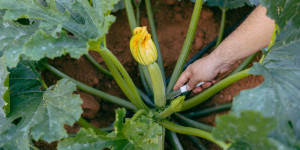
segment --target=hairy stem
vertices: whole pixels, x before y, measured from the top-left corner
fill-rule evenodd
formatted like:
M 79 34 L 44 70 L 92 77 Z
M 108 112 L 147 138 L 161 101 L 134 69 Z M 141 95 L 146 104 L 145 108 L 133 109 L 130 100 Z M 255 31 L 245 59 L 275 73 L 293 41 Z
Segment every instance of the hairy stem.
M 174 112 L 171 107 L 166 108 L 164 111 L 163 111 L 158 114 L 156 118 L 158 119 L 156 120 L 160 120 L 168 117 L 174 113 Z
M 183 116 L 191 118 L 193 117 L 196 117 L 209 114 L 220 111 L 230 109 L 232 107 L 232 103 L 227 103 L 229 104 L 225 104 L 217 106 L 210 108 L 205 109 L 193 112 L 188 113 Z
M 268 52 L 270 49 L 275 43 L 277 36 L 279 32 L 279 28 L 280 29 L 278 25 L 276 23 L 275 25 L 272 36 L 271 40 L 266 51 Z M 266 55 L 265 53 L 260 60 L 259 63 L 262 63 Z
M 101 98 L 108 101 L 119 105 L 127 108 L 135 110 L 136 108 L 134 105 L 126 100 L 122 99 L 106 93 L 97 89 L 91 87 L 76 80 L 63 73 L 47 63 L 43 62 L 40 62 L 41 65 L 51 72 L 59 77 L 64 78 L 66 78 L 70 80 L 74 83 L 75 83 L 78 88 L 84 91 L 93 95 Z
M 248 72 L 250 70 L 248 69 L 245 70 L 230 76 L 226 78 L 221 81 L 203 92 L 196 96 L 188 100 L 186 100 L 182 108 L 181 107 L 181 111 L 183 111 L 194 107 L 205 101 L 217 93 L 221 90 L 225 88 L 235 82 L 250 75 Z
M 208 140 L 216 144 L 225 150 L 227 150 L 229 148 L 230 144 L 226 144 L 225 142 L 214 139 L 211 133 L 198 129 L 194 128 L 188 127 L 177 125 L 169 121 L 165 120 L 162 120 L 158 122 L 167 129 L 168 129 L 177 133 L 184 134 L 192 135 L 200 137 Z
M 137 25 L 135 17 L 133 10 L 133 9 L 132 5 L 131 0 L 124 0 L 125 4 L 126 11 L 129 23 L 131 30 L 132 34 L 135 27 L 136 29 Z
M 85 55 L 88 60 L 98 69 L 103 73 L 111 77 L 112 77 L 112 74 L 106 69 L 97 62 L 90 54 L 87 54 Z
M 133 82 L 131 78 L 125 69 L 115 56 L 108 50 L 106 51 L 105 51 L 107 55 L 112 61 L 116 67 L 118 69 L 125 80 L 128 86 L 129 86 L 129 90 L 132 92 L 135 99 L 135 103 L 137 104 L 137 108 L 146 110 L 148 111 L 149 109 L 142 100 L 136 87 Z
M 145 0 L 145 2 L 147 13 L 149 23 L 151 30 L 151 34 L 153 41 L 155 44 L 157 51 L 158 56 L 157 58 L 157 62 L 160 68 L 164 82 L 164 83 L 166 87 L 166 80 L 164 71 L 163 62 L 163 61 L 160 48 L 158 39 L 156 31 L 155 23 L 154 18 L 152 11 L 151 4 L 150 0 Z
M 222 15 L 220 27 L 218 38 L 215 46 L 216 47 L 221 43 L 223 36 L 225 26 L 226 14 L 227 9 L 225 8 L 220 8 L 222 12 Z
M 168 140 L 169 140 L 171 144 L 173 149 L 176 150 L 183 150 L 183 148 L 180 142 L 176 133 L 172 131 L 168 130 L 166 132 Z
M 184 116 L 179 114 L 180 113 L 175 113 L 174 115 L 176 119 L 180 121 L 180 123 L 184 124 L 185 125 L 196 128 L 209 132 L 211 132 L 211 131 L 213 127 L 205 124 L 203 123 L 198 122 L 188 118 Z
M 182 71 L 188 55 L 193 41 L 199 18 L 202 7 L 203 0 L 196 0 L 191 20 L 184 44 L 182 49 L 180 55 L 173 72 L 169 83 L 167 88 L 166 93 L 170 93 L 171 91 Z

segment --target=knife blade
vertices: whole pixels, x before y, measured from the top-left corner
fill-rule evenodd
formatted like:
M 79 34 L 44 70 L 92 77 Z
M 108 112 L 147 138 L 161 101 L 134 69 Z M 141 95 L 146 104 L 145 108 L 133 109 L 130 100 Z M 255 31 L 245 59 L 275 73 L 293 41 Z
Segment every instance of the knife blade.
M 186 89 L 187 84 L 183 86 L 178 89 L 178 90 L 171 92 L 166 95 L 166 99 L 168 100 L 176 97 L 185 92 L 189 91 L 191 91 Z M 201 82 L 199 83 L 195 86 L 195 88 L 200 86 L 206 82 Z M 191 90 L 193 90 L 192 88 Z

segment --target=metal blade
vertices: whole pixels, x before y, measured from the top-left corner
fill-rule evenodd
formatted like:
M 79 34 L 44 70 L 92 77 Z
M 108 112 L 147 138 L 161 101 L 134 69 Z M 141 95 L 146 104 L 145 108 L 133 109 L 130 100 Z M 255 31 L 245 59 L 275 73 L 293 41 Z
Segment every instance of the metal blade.
M 172 92 L 166 95 L 166 99 L 168 100 L 173 98 L 181 94 L 181 90 L 179 89 L 177 90 Z

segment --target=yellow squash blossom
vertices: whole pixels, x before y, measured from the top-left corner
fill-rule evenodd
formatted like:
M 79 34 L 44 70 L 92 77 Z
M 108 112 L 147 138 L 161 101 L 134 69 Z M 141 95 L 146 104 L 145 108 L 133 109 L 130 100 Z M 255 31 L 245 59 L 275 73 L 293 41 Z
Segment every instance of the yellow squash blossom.
M 134 30 L 133 35 L 130 41 L 130 49 L 133 56 L 137 62 L 143 65 L 147 65 L 151 64 L 157 60 L 157 51 L 154 43 L 151 38 L 151 36 L 147 31 L 146 26 L 142 26 L 144 27 L 136 27 Z

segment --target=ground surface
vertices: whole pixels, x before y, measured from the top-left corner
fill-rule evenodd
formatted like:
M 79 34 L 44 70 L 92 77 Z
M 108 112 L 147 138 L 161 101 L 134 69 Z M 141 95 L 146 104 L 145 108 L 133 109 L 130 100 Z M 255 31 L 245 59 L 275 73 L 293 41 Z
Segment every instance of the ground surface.
M 171 74 L 181 50 L 190 21 L 194 5 L 191 1 L 164 0 L 158 3 L 156 2 L 152 4 L 154 14 L 156 21 L 157 32 L 164 62 L 165 73 L 168 78 Z M 98 71 L 84 56 L 78 60 L 72 59 L 67 56 L 53 60 L 48 62 L 61 71 L 78 80 L 88 85 L 119 97 L 127 99 L 114 80 Z M 108 48 L 112 51 L 124 66 L 136 85 L 141 88 L 140 76 L 137 65 L 130 53 L 129 46 L 129 42 L 131 34 L 125 10 L 121 10 L 113 14 L 117 19 L 110 29 L 107 39 Z M 219 25 L 221 15 L 218 8 L 209 8 L 204 6 L 202 10 L 195 37 L 190 53 L 189 58 L 195 55 L 202 48 L 212 41 L 218 35 Z M 114 120 L 114 109 L 119 107 L 101 99 L 79 91 L 78 92 L 84 100 L 86 109 L 84 117 L 93 125 L 100 128 L 106 127 L 112 124 Z M 197 110 L 231 102 L 233 97 L 238 94 L 241 90 L 255 87 L 263 81 L 263 78 L 258 76 L 251 76 L 241 80 L 226 88 L 216 95 L 210 100 L 198 106 Z M 228 11 L 227 16 L 226 27 L 232 25 L 250 12 L 252 8 L 245 7 L 235 10 Z M 226 111 L 196 118 L 195 120 L 211 125 L 215 125 L 215 119 L 216 115 L 227 113 Z M 47 71 L 43 71 L 42 75 L 48 85 L 51 85 L 60 79 Z M 45 150 L 55 149 L 56 143 L 49 144 L 41 141 L 35 143 L 40 149 Z M 141 9 L 141 16 L 140 21 L 142 26 L 148 26 L 147 14 L 144 10 L 144 5 L 142 2 Z M 186 136 L 179 136 L 183 143 L 184 149 L 196 149 L 192 142 L 186 140 Z M 80 129 L 79 125 L 75 124 L 73 127 L 65 126 L 69 133 L 75 133 Z M 105 65 L 99 54 L 92 52 L 90 53 L 100 64 Z M 208 149 L 217 149 L 216 146 L 204 140 L 200 140 L 206 145 Z M 218 79 L 224 78 L 231 71 L 219 76 Z M 167 149 L 171 149 L 169 145 L 166 145 Z M 240 61 L 233 67 L 237 67 Z M 258 60 L 259 56 L 255 59 Z

